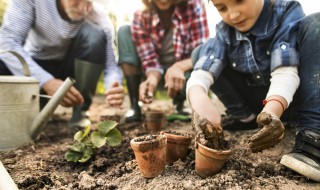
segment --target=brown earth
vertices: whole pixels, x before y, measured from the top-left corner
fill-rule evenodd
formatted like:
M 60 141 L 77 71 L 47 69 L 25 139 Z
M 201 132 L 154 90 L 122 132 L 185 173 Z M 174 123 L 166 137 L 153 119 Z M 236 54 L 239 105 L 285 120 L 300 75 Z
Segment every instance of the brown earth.
M 286 168 L 279 163 L 282 155 L 290 151 L 294 143 L 295 127 L 286 128 L 286 134 L 282 142 L 273 149 L 253 154 L 247 147 L 247 139 L 256 131 L 225 131 L 225 137 L 230 143 L 234 151 L 232 156 L 228 160 L 220 173 L 204 179 L 195 174 L 194 163 L 195 156 L 193 142 L 190 148 L 186 161 L 177 161 L 171 166 L 166 166 L 164 174 L 153 179 L 146 179 L 141 176 L 132 150 L 129 143 L 132 138 L 146 134 L 143 128 L 143 124 L 131 125 L 124 125 L 121 121 L 118 127 L 123 135 L 123 143 L 117 147 L 102 147 L 94 157 L 84 164 L 68 162 L 63 158 L 68 146 L 73 143 L 73 135 L 78 130 L 67 128 L 67 122 L 72 110 L 59 107 L 49 122 L 43 129 L 34 143 L 15 150 L 0 153 L 0 159 L 18 187 L 26 190 L 49 189 L 60 190 L 95 189 L 99 190 L 114 189 L 230 189 L 234 190 L 249 189 L 255 190 L 270 189 L 304 189 L 313 190 L 320 189 L 320 185 Z M 96 125 L 102 115 L 123 114 L 128 107 L 128 99 L 126 98 L 124 109 L 120 110 L 108 107 L 101 96 L 96 96 L 90 110 L 90 117 Z M 159 100 L 148 106 L 144 105 L 143 109 L 156 108 L 164 110 L 168 115 L 174 110 L 170 100 Z M 186 132 L 194 136 L 190 123 L 184 123 L 176 121 L 167 124 L 165 129 Z M 214 103 L 221 107 L 222 112 L 224 108 L 217 99 L 213 99 Z

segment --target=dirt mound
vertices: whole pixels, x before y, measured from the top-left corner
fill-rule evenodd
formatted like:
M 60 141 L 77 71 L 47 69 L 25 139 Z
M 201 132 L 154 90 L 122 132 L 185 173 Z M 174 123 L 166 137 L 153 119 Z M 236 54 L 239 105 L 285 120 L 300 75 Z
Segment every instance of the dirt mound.
M 102 147 L 98 152 L 89 162 L 84 164 L 68 162 L 64 159 L 64 154 L 69 146 L 73 143 L 73 135 L 78 130 L 67 128 L 67 122 L 72 110 L 59 108 L 40 134 L 33 144 L 25 146 L 15 150 L 0 153 L 0 159 L 19 188 L 27 190 L 42 189 L 72 190 L 99 189 L 182 189 L 253 189 L 320 189 L 320 184 L 311 181 L 282 166 L 279 162 L 282 155 L 290 151 L 294 143 L 295 128 L 287 128 L 282 142 L 273 149 L 253 154 L 247 149 L 247 139 L 256 131 L 239 131 L 235 132 L 225 131 L 225 138 L 229 141 L 234 152 L 220 173 L 214 176 L 203 179 L 194 172 L 194 142 L 192 142 L 186 160 L 176 162 L 171 166 L 166 166 L 164 174 L 153 179 L 146 179 L 141 176 L 130 145 L 130 140 L 135 137 L 147 134 L 144 130 L 142 123 L 133 125 L 125 125 L 121 123 L 118 127 L 123 135 L 123 143 L 117 147 Z M 90 118 L 97 124 L 101 115 L 123 114 L 128 107 L 127 99 L 123 110 L 108 108 L 104 103 L 103 97 L 96 96 L 90 111 Z M 194 136 L 190 123 L 175 121 L 166 125 L 166 130 L 172 130 L 186 132 Z M 144 109 L 154 107 L 164 109 L 168 115 L 173 109 L 171 101 L 160 100 Z

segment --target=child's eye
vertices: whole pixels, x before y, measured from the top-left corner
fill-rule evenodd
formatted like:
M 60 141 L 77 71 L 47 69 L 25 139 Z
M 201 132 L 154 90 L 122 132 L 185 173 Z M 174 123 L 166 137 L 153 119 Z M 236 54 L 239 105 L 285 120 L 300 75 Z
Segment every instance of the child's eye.
M 236 3 L 239 4 L 243 2 L 245 0 L 235 0 Z
M 216 8 L 219 12 L 223 12 L 227 10 L 225 6 L 218 6 L 220 7 L 216 7 Z

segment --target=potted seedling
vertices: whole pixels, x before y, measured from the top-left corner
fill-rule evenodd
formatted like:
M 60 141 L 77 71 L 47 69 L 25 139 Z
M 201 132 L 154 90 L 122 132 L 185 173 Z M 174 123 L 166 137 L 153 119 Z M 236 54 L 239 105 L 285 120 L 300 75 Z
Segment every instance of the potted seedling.
M 130 141 L 131 148 L 133 149 L 138 166 L 141 173 L 143 177 L 148 178 L 152 178 L 156 177 L 162 173 L 163 173 L 165 168 L 166 162 L 166 151 L 167 139 L 165 135 L 164 134 L 161 134 L 157 135 L 147 135 L 134 138 Z
M 189 134 L 175 131 L 169 130 L 168 131 L 160 132 L 165 135 L 166 135 L 167 139 L 167 164 L 170 165 L 171 165 L 176 161 L 180 159 L 180 160 L 184 160 L 188 153 L 190 144 L 191 144 L 192 138 L 193 137 Z
M 65 158 L 67 161 L 78 162 L 85 162 L 89 160 L 96 151 L 99 148 L 105 145 L 114 146 L 121 144 L 122 137 L 120 131 L 115 127 L 119 124 L 114 121 L 103 121 L 97 125 L 97 130 L 91 131 L 91 126 L 86 126 L 83 131 L 78 131 L 74 136 L 75 143 L 71 146 L 70 146 L 68 150 L 65 154 Z
M 223 131 L 218 131 L 216 127 L 213 126 L 211 122 L 206 119 L 200 119 L 199 116 L 195 113 L 193 118 L 192 125 L 196 132 L 195 147 L 195 170 L 198 175 L 202 177 L 212 176 L 220 171 L 224 165 L 226 161 L 230 156 L 232 152 L 227 141 L 224 138 Z

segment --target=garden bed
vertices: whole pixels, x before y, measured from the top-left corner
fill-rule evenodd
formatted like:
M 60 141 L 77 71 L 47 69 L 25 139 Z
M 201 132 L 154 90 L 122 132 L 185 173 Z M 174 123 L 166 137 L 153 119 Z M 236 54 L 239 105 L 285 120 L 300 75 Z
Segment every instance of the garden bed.
M 59 107 L 52 118 L 44 128 L 34 143 L 15 150 L 0 153 L 0 159 L 19 188 L 28 190 L 41 189 L 68 189 L 72 190 L 99 189 L 103 190 L 110 189 L 265 189 L 305 189 L 312 190 L 320 189 L 320 185 L 286 168 L 279 163 L 282 155 L 290 151 L 294 143 L 295 128 L 286 128 L 286 134 L 282 142 L 273 149 L 253 154 L 247 147 L 247 139 L 256 131 L 225 131 L 225 138 L 229 141 L 234 152 L 219 174 L 203 179 L 196 174 L 194 168 L 195 161 L 194 141 L 192 141 L 186 160 L 176 162 L 171 166 L 166 166 L 165 171 L 162 175 L 152 179 L 146 179 L 141 176 L 132 150 L 130 146 L 130 140 L 135 137 L 147 134 L 143 128 L 143 124 L 129 125 L 120 124 L 118 128 L 123 136 L 122 144 L 117 147 L 111 147 L 105 146 L 100 149 L 97 154 L 86 163 L 75 163 L 66 161 L 64 155 L 70 145 L 74 143 L 73 136 L 77 130 L 68 128 L 67 122 L 72 110 Z M 123 114 L 128 107 L 128 97 L 123 109 L 119 110 L 107 107 L 102 96 L 96 96 L 90 110 L 90 117 L 96 125 L 102 115 Z M 175 121 L 167 125 L 166 130 L 173 130 L 188 133 L 194 136 L 190 123 Z M 153 106 L 159 109 L 165 110 L 168 115 L 172 110 L 172 103 L 167 100 L 160 100 L 143 109 L 147 109 Z M 220 105 L 217 100 L 213 100 L 216 104 Z

